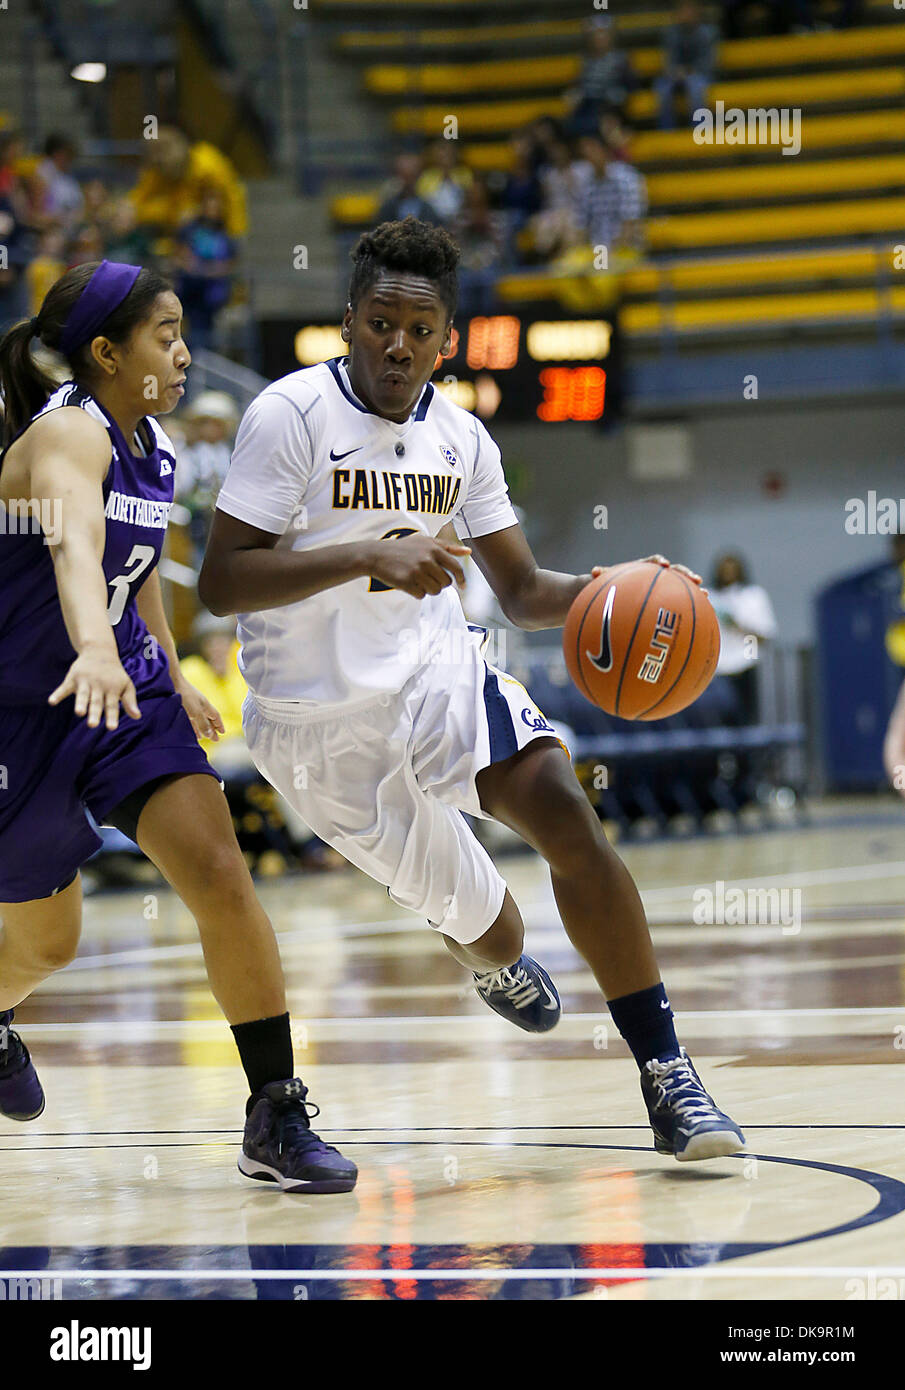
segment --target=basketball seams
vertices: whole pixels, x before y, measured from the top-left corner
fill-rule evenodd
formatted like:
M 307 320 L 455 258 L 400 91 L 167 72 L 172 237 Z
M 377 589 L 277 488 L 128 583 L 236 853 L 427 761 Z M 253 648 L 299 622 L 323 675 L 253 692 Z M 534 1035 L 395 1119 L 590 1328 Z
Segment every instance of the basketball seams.
M 646 718 L 673 692 L 683 675 L 693 650 L 696 628 L 696 609 L 695 596 L 689 583 L 681 573 L 673 571 L 675 575 L 683 584 L 689 593 L 691 604 L 692 629 L 685 657 L 680 669 L 669 689 L 661 693 L 660 697 L 647 709 L 637 717 L 642 719 Z
M 623 683 L 625 674 L 631 654 L 634 641 L 653 589 L 664 571 L 664 567 L 658 566 L 655 574 L 640 606 L 633 630 L 627 646 L 626 653 L 621 669 L 617 688 L 614 713 L 616 717 L 624 717 L 619 714 L 619 708 Z M 631 718 L 641 717 L 636 715 Z

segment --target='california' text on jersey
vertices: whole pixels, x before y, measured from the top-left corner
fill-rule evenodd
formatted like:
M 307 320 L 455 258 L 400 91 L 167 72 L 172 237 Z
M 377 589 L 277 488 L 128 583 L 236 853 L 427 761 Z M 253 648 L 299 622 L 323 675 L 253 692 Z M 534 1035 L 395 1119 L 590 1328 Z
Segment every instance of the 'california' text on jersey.
M 329 545 L 397 539 L 416 533 L 434 536 L 456 517 L 465 536 L 479 536 L 517 524 L 497 447 L 481 422 L 427 383 L 409 418 L 400 424 L 370 412 L 355 394 L 348 376 L 348 358 L 338 358 L 292 373 L 270 385 L 251 403 L 240 424 L 230 468 L 217 503 L 218 509 L 278 538 L 275 549 L 307 550 Z M 396 692 L 425 660 L 435 660 L 451 635 L 467 634 L 467 624 L 454 583 L 421 600 L 368 575 L 324 590 L 300 601 L 258 613 L 239 613 L 240 666 L 256 698 L 296 702 L 313 710 L 364 705 L 381 694 Z

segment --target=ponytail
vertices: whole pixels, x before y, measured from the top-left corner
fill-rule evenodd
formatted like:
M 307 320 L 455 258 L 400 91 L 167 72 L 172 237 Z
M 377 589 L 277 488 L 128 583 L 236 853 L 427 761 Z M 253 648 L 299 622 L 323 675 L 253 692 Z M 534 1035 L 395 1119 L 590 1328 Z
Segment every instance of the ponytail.
M 0 340 L 0 391 L 3 397 L 2 448 L 6 448 L 44 405 L 66 376 L 56 379 L 38 365 L 29 349 L 34 336 L 46 347 L 59 353 L 62 336 L 71 312 L 101 263 L 89 262 L 71 268 L 51 286 L 35 318 L 15 324 Z M 124 343 L 131 333 L 149 314 L 159 294 L 173 290 L 172 283 L 156 271 L 143 267 L 128 294 L 91 337 L 103 336 L 114 342 Z M 61 354 L 68 367 L 68 377 L 86 385 L 90 379 L 94 364 L 89 341 L 68 354 Z
M 3 422 L 2 445 L 5 450 L 16 435 L 44 405 L 49 396 L 57 387 L 58 382 L 37 364 L 30 351 L 30 344 L 36 333 L 40 336 L 40 323 L 35 327 L 35 319 L 16 323 L 0 340 L 0 389 L 3 395 Z

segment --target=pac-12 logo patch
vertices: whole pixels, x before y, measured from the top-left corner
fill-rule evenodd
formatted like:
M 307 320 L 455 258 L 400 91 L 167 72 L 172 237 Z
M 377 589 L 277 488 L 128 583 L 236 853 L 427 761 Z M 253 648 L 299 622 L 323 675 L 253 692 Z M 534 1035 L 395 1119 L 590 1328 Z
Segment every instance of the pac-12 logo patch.
M 445 444 L 438 445 L 441 454 L 445 461 L 453 468 L 457 466 L 459 461 L 455 449 L 450 446 Z

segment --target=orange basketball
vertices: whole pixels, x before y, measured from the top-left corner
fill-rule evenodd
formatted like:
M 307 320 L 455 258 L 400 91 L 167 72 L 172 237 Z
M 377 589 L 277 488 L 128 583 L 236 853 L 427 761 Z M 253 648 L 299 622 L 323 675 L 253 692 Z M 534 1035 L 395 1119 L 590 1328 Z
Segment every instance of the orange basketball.
M 708 685 L 715 671 L 720 649 L 719 623 L 711 603 L 698 586 L 676 570 L 647 562 L 631 562 L 617 566 L 588 584 L 572 603 L 564 626 L 563 643 L 567 671 L 580 691 L 593 703 L 610 714 L 629 720 L 653 720 L 670 716 L 690 706 Z

